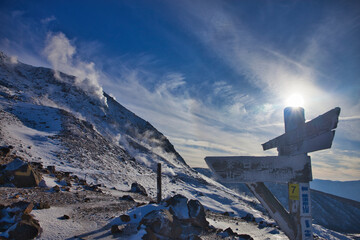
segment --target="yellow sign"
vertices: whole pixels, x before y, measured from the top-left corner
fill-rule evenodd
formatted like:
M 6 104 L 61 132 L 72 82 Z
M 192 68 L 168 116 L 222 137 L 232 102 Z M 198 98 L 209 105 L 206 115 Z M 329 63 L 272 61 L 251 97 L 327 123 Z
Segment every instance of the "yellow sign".
M 297 200 L 301 199 L 299 197 L 299 184 L 291 184 L 287 185 L 289 186 L 289 199 L 292 200 Z

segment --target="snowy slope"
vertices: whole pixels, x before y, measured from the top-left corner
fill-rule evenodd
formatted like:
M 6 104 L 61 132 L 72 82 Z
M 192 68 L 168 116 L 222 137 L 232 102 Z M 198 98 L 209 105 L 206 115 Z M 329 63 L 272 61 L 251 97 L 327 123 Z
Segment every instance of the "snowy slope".
M 54 165 L 59 170 L 71 173 L 86 179 L 88 183 L 101 184 L 109 188 L 114 187 L 120 190 L 128 190 L 133 182 L 138 182 L 145 187 L 150 196 L 154 198 L 156 194 L 156 163 L 162 163 L 163 174 L 162 178 L 163 186 L 163 198 L 180 193 L 190 199 L 198 199 L 206 208 L 219 212 L 230 212 L 234 216 L 243 217 L 249 213 L 253 215 L 257 221 L 273 222 L 268 216 L 257 200 L 250 196 L 238 193 L 197 172 L 189 167 L 165 136 L 158 131 L 150 124 L 125 108 L 105 93 L 100 97 L 87 88 L 85 90 L 77 82 L 76 77 L 60 73 L 55 74 L 53 70 L 39 67 L 34 67 L 14 61 L 0 52 L 0 146 L 9 145 L 14 147 L 13 152 L 29 161 L 40 162 L 45 166 Z M 255 234 L 258 239 L 273 238 L 275 233 L 277 238 L 285 238 L 283 233 L 269 229 L 264 229 Z M 318 234 L 328 234 L 326 229 L 319 226 Z M 340 234 L 332 239 L 347 239 Z M 254 232 L 253 226 L 243 227 Z
M 311 195 L 312 201 L 311 205 L 312 209 L 313 223 L 321 225 L 335 231 L 350 233 L 360 233 L 360 203 L 355 201 L 335 196 L 318 191 L 312 190 Z M 284 207 L 288 208 L 288 199 L 287 186 L 286 184 L 266 183 L 267 186 L 276 197 L 280 201 Z M 241 184 L 225 183 L 224 185 L 240 193 L 252 196 L 252 194 L 245 184 Z M 211 178 L 213 175 L 209 169 L 197 168 L 196 170 Z
M 115 187 L 121 190 L 129 189 L 131 183 L 136 181 L 142 184 L 152 197 L 156 197 L 156 164 L 161 161 L 163 173 L 163 196 L 167 197 L 176 194 L 182 194 L 189 198 L 197 198 L 206 204 L 210 208 L 222 212 L 226 211 L 235 213 L 240 216 L 244 216 L 249 212 L 260 220 L 269 218 L 260 211 L 251 207 L 253 199 L 241 198 L 234 192 L 213 181 L 202 176 L 188 166 L 164 135 L 159 132 L 147 122 L 123 107 L 104 92 L 105 101 L 85 92 L 75 84 L 76 78 L 59 72 L 61 79 L 54 78 L 54 71 L 50 69 L 33 67 L 22 63 L 12 63 L 6 55 L 0 54 L 0 112 L 1 116 L 0 145 L 14 145 L 14 152 L 30 161 L 42 162 L 45 166 L 55 165 L 57 169 L 67 172 L 71 172 L 85 179 L 90 183 L 101 184 L 108 187 Z

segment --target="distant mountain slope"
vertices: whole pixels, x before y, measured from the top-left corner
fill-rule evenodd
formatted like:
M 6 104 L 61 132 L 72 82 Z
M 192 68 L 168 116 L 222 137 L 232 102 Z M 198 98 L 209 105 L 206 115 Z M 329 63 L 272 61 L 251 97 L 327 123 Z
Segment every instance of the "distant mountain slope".
M 318 190 L 323 192 L 350 199 L 360 202 L 360 181 L 336 181 L 326 180 L 314 179 L 310 184 L 311 188 L 315 190 Z
M 312 189 L 311 193 L 312 215 L 315 224 L 318 224 L 326 227 L 326 228 L 341 232 L 350 233 L 358 233 L 360 224 L 360 203 L 355 201 L 335 196 Z M 287 185 L 285 184 L 266 183 L 267 186 L 276 197 L 280 201 L 284 207 L 288 208 L 288 192 Z M 253 196 L 252 194 L 245 184 L 240 183 L 236 184 L 232 183 L 225 184 L 225 186 L 247 195 Z M 207 176 L 212 178 L 213 176 L 212 172 L 208 169 L 200 168 L 194 168 L 199 172 Z M 358 189 L 354 189 L 355 192 Z

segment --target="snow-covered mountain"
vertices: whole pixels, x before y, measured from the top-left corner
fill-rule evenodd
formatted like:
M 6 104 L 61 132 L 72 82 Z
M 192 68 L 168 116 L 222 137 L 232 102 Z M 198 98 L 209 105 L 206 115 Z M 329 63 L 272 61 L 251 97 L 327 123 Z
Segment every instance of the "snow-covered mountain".
M 69 75 L 46 68 L 27 65 L 13 59 L 0 52 L 0 146 L 13 146 L 12 152 L 30 162 L 39 162 L 45 166 L 55 166 L 60 171 L 69 172 L 94 184 L 100 184 L 108 188 L 114 188 L 127 191 L 133 182 L 137 182 L 144 186 L 150 197 L 156 198 L 156 164 L 161 162 L 163 174 L 162 178 L 164 198 L 180 193 L 190 199 L 197 199 L 208 209 L 219 212 L 229 212 L 234 216 L 243 217 L 250 213 L 255 217 L 257 222 L 263 221 L 269 223 L 273 222 L 255 198 L 229 189 L 189 167 L 166 137 L 156 129 L 148 122 L 140 118 L 117 102 L 112 97 L 105 93 L 98 95 L 89 86 L 84 87 L 84 81 L 80 84 L 75 76 Z M 271 228 L 255 229 L 249 225 L 255 239 L 286 239 L 284 234 Z M 348 239 L 346 236 L 329 231 L 320 226 L 316 226 L 316 232 L 320 237 L 332 236 L 332 239 Z
M 86 174 L 89 179 L 109 186 L 122 188 L 124 184 L 122 173 L 128 179 L 129 166 L 134 165 L 137 172 L 131 175 L 136 180 L 138 174 L 150 176 L 155 168 L 157 162 L 162 162 L 164 174 L 175 175 L 178 169 L 196 177 L 196 174 L 185 162 L 165 136 L 156 130 L 151 124 L 140 118 L 122 106 L 104 92 L 103 99 L 82 90 L 76 83 L 76 77 L 60 73 L 55 78 L 53 69 L 37 68 L 21 63 L 12 63 L 10 58 L 1 53 L 0 60 L 1 113 L 3 118 L 2 125 L 3 144 L 14 145 L 16 152 L 30 161 L 45 161 L 45 165 L 60 165 L 59 168 L 82 175 Z M 93 171 L 85 171 L 85 168 L 96 166 Z M 15 144 L 17 140 L 23 143 Z

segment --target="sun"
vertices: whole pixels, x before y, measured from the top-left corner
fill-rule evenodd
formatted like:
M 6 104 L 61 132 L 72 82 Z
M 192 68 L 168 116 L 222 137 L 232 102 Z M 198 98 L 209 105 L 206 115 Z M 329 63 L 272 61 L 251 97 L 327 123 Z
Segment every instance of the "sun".
M 294 94 L 293 94 L 287 99 L 286 104 L 289 107 L 303 107 L 304 105 L 304 100 L 302 96 L 300 94 L 296 93 Z

